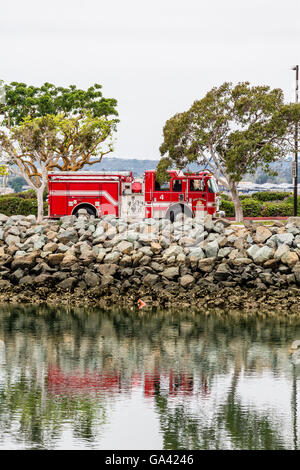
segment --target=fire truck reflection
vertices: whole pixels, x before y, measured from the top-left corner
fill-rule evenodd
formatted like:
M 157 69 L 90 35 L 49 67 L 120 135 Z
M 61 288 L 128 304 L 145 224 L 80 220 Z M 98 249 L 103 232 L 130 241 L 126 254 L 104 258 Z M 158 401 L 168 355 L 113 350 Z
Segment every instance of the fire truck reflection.
M 92 391 L 107 393 L 111 394 L 131 391 L 131 390 L 143 387 L 144 396 L 148 398 L 160 393 L 162 389 L 167 390 L 170 397 L 181 396 L 191 396 L 200 394 L 205 397 L 209 394 L 206 378 L 202 378 L 201 382 L 195 387 L 195 383 L 193 375 L 184 373 L 175 373 L 171 371 L 167 374 L 163 374 L 158 371 L 151 373 L 144 373 L 144 381 L 141 373 L 136 372 L 132 374 L 129 380 L 125 380 L 120 372 L 101 373 L 91 372 L 76 372 L 68 373 L 63 371 L 57 366 L 48 368 L 47 382 L 48 386 L 48 391 L 58 395 L 63 394 L 76 393 Z
M 183 394 L 187 396 L 192 394 L 193 390 L 194 381 L 193 380 L 193 376 L 184 374 L 174 374 L 170 371 L 169 382 L 169 394 L 170 396 L 174 396 L 178 394 L 179 393 Z
M 56 394 L 61 394 L 84 391 L 93 390 L 112 392 L 119 392 L 121 389 L 121 373 L 107 373 L 103 374 L 86 372 L 85 374 L 79 372 L 67 373 L 63 372 L 59 367 L 50 367 L 48 370 L 47 380 L 48 390 Z

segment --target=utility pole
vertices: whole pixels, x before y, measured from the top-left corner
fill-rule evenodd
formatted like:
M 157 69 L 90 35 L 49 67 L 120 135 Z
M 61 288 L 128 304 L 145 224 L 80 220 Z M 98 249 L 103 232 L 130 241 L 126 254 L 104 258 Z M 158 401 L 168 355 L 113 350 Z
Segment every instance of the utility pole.
M 298 174 L 298 122 L 296 122 L 295 125 L 295 150 L 294 161 L 292 165 L 292 173 L 294 181 L 294 216 L 297 216 L 297 196 Z M 295 102 L 298 103 L 298 89 L 299 69 L 299 65 L 294 66 L 292 70 L 296 71 L 296 78 L 295 97 Z

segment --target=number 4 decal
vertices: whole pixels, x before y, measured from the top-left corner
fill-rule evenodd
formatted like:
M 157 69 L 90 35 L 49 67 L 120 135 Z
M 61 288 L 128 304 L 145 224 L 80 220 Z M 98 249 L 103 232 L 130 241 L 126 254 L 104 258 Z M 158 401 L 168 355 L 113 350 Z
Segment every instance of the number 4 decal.
M 163 200 L 164 199 L 164 195 L 161 195 L 159 199 Z

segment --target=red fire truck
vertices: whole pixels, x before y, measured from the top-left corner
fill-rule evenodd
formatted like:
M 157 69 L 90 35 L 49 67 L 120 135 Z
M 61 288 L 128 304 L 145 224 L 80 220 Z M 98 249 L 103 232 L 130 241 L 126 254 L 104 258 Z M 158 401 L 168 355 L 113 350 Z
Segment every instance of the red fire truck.
M 170 180 L 163 183 L 158 182 L 155 177 L 155 170 L 150 170 L 145 172 L 144 180 L 134 179 L 131 171 L 108 172 L 104 171 L 95 173 L 89 172 L 58 172 L 49 174 L 49 217 L 58 218 L 65 215 L 77 215 L 79 209 L 84 208 L 89 214 L 99 217 L 112 213 L 118 217 L 159 218 L 168 218 L 173 222 L 177 215 L 183 213 L 190 217 L 202 217 L 207 214 L 217 215 L 219 208 L 218 188 L 214 177 L 207 170 L 196 173 L 186 173 L 176 170 L 169 170 Z

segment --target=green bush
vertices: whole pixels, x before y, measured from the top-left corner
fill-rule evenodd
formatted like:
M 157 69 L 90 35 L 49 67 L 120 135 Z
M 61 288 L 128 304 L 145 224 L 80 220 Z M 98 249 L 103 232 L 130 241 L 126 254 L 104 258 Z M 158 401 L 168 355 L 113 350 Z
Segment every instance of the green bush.
M 22 192 L 16 193 L 16 196 L 21 198 L 24 199 L 34 199 L 36 198 L 36 194 L 34 190 L 30 189 L 29 190 Z
M 251 196 L 247 195 L 243 195 L 239 196 L 242 204 L 243 212 L 245 217 L 268 217 L 293 216 L 293 194 L 285 192 L 267 191 L 269 192 L 261 192 L 253 193 Z M 221 198 L 220 210 L 225 211 L 226 217 L 234 217 L 235 213 L 234 209 L 234 205 L 229 195 L 222 193 Z M 300 196 L 298 196 L 298 215 L 300 215 Z
M 221 198 L 222 200 L 231 201 L 231 197 L 226 193 L 221 193 Z
M 32 214 L 37 215 L 37 200 L 35 199 L 22 199 L 19 206 L 19 213 L 23 215 L 28 215 Z
M 27 216 L 32 214 L 37 216 L 37 203 L 36 194 L 34 190 L 30 189 L 29 190 L 17 193 L 9 194 L 0 196 L 0 212 L 8 216 L 15 215 L 23 215 Z M 44 215 L 48 215 L 48 204 L 46 200 L 48 196 L 48 190 L 46 190 L 43 195 L 44 205 Z
M 32 198 L 31 199 L 27 199 L 19 197 L 14 197 L 0 196 L 0 212 L 8 216 L 15 215 L 25 215 L 25 216 L 33 214 L 33 215 L 37 215 L 37 200 Z M 44 201 L 44 215 L 48 215 L 48 203 Z
M 8 216 L 15 215 L 19 214 L 20 198 L 16 197 L 12 197 L 2 196 L 0 198 L 0 213 L 2 213 Z
M 23 192 L 6 194 L 0 196 L 2 198 L 10 198 L 15 197 L 13 198 L 28 199 L 36 199 L 36 194 L 34 190 L 30 189 L 28 190 Z M 45 190 L 44 194 L 43 195 L 43 200 L 46 201 L 48 197 L 48 190 Z
M 268 201 L 278 201 L 285 200 L 289 195 L 290 197 L 290 193 L 286 192 L 268 191 L 264 191 L 266 192 L 257 192 L 252 194 L 252 198 L 263 202 Z
M 260 202 L 255 200 L 256 199 L 249 198 L 245 198 L 245 199 L 241 201 L 242 206 L 244 215 L 246 217 L 257 217 L 261 215 L 261 206 Z
M 292 216 L 293 214 L 293 205 L 285 202 L 280 202 L 276 203 L 272 202 L 267 202 L 262 204 L 261 209 L 261 216 L 264 217 L 270 217 L 275 216 L 273 217 L 284 216 Z
M 223 194 L 222 197 L 220 205 L 220 210 L 225 212 L 226 217 L 232 217 L 235 215 L 234 206 L 233 202 L 228 200 L 223 199 Z
M 292 207 L 294 203 L 294 199 L 293 195 L 289 196 L 284 200 L 284 202 L 292 205 Z M 300 196 L 298 196 L 297 199 L 298 207 L 300 207 Z

